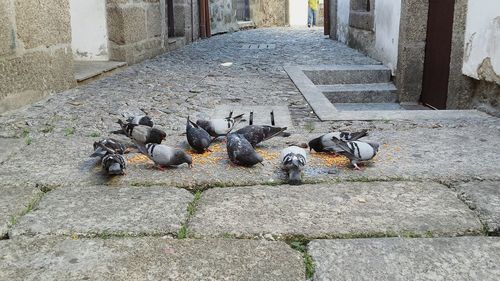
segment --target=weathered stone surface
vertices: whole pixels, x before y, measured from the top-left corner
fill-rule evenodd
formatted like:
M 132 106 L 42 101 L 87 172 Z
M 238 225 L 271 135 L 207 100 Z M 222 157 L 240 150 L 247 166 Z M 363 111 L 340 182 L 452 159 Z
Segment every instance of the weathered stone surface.
M 16 32 L 19 38 L 24 44 L 24 48 L 29 49 L 41 46 L 49 46 L 63 43 L 67 44 L 71 43 L 71 27 L 70 20 L 69 1 L 63 0 L 38 1 L 34 0 L 27 0 L 25 1 L 15 1 L 16 5 Z
M 0 138 L 0 163 L 2 163 L 8 159 L 10 155 L 17 152 L 24 147 L 25 143 L 22 139 L 14 138 Z
M 12 15 L 12 9 L 10 3 L 3 0 L 0 4 L 0 56 L 10 54 L 14 51 L 15 43 L 15 35 L 11 19 Z
M 189 224 L 189 232 L 196 237 L 220 237 L 226 235 L 241 237 L 251 237 L 269 234 L 278 237 L 299 237 L 314 238 L 393 235 L 442 236 L 481 233 L 482 225 L 472 211 L 458 199 L 452 191 L 441 185 L 432 183 L 396 182 L 371 182 L 369 183 L 343 183 L 327 185 L 313 185 L 268 187 L 262 186 L 213 189 L 204 192 L 198 206 L 197 211 Z
M 498 280 L 500 273 L 500 237 L 458 237 L 456 238 L 417 239 L 386 238 L 382 239 L 330 240 L 315 240 L 309 243 L 308 248 L 315 265 L 315 272 L 313 280 L 465 280 Z
M 487 226 L 487 230 L 492 233 L 500 233 L 500 182 L 494 181 L 487 181 L 481 182 L 473 181 L 467 183 L 461 184 L 456 187 L 460 197 L 463 200 L 468 204 L 470 208 L 476 211 L 483 223 Z
M 284 26 L 288 24 L 287 12 L 286 11 L 287 7 L 287 2 L 284 0 L 249 0 L 250 12 L 250 17 L 257 27 L 265 27 L 280 26 Z
M 158 4 L 152 4 L 148 6 L 147 11 L 147 32 L 148 38 L 151 38 L 161 36 L 162 32 L 162 21 L 160 8 L 162 7 Z
M 0 241 L 0 280 L 86 280 L 242 280 L 305 280 L 302 255 L 282 242 L 255 241 L 249 240 L 180 240 L 156 238 L 124 238 L 122 239 L 65 240 L 59 239 L 21 239 Z
M 0 237 L 7 235 L 9 226 L 14 222 L 18 220 L 19 216 L 23 214 L 27 210 L 29 205 L 39 198 L 43 194 L 40 190 L 36 188 L 25 186 L 0 186 Z
M 121 45 L 138 42 L 147 38 L 146 23 L 146 15 L 144 9 L 139 7 L 132 7 L 128 8 L 124 7 L 108 7 L 107 12 L 107 18 L 108 34 L 109 40 L 116 44 Z
M 187 215 L 187 207 L 193 196 L 187 190 L 172 188 L 121 188 L 101 186 L 96 187 L 71 187 L 58 189 L 49 193 L 40 203 L 36 209 L 19 220 L 18 224 L 11 230 L 11 236 L 28 235 L 75 235 L 88 236 L 102 234 L 138 235 L 149 234 L 177 234 Z

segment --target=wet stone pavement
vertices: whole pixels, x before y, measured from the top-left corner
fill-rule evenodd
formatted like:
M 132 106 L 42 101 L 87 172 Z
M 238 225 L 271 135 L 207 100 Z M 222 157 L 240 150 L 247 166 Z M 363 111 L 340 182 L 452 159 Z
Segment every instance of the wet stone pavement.
M 373 64 L 377 62 L 337 42 L 324 38 L 321 30 L 274 28 L 251 30 L 216 36 L 129 67 L 113 75 L 49 97 L 28 107 L 0 115 L 0 280 L 42 279 L 47 280 L 156 280 L 160 279 L 177 280 L 372 280 L 373 276 L 388 280 L 422 279 L 495 280 L 500 279 L 500 242 L 498 238 L 500 221 L 500 154 L 496 152 L 500 139 L 500 121 L 495 117 L 471 118 L 465 114 L 460 120 L 407 120 L 320 122 L 282 67 L 289 65 L 346 64 Z M 257 150 L 265 157 L 264 164 L 249 168 L 237 167 L 229 163 L 223 142 L 214 142 L 211 153 L 195 156 L 192 170 L 185 166 L 159 171 L 142 154 L 128 154 L 127 176 L 108 178 L 101 173 L 98 161 L 90 158 L 93 142 L 117 129 L 116 119 L 147 112 L 167 134 L 166 144 L 187 148 L 183 134 L 187 115 L 193 119 L 214 116 L 216 108 L 236 106 L 287 106 L 292 121 L 289 138 L 278 137 L 263 143 Z M 369 129 L 368 139 L 381 143 L 380 154 L 360 171 L 353 171 L 344 158 L 312 153 L 303 176 L 306 184 L 296 187 L 288 186 L 278 163 L 279 151 L 290 143 L 302 143 L 329 131 Z M 275 44 L 276 48 L 262 50 L 242 49 L 245 44 Z

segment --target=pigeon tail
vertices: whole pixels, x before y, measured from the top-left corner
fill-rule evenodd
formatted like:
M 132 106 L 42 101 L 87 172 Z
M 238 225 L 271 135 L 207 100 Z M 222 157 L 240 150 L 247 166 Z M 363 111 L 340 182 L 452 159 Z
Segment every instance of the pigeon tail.
M 365 129 L 362 130 L 358 132 L 355 132 L 351 134 L 351 138 L 350 141 L 355 141 L 359 139 L 368 135 L 368 131 Z

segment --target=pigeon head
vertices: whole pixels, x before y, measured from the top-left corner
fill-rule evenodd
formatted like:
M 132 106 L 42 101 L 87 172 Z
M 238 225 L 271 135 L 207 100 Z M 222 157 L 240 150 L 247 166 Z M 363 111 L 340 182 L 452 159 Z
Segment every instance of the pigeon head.
M 378 153 L 379 145 L 378 143 L 373 143 L 369 142 L 368 144 L 372 147 L 373 147 L 373 148 L 376 153 L 377 151 Z
M 166 137 L 166 133 L 160 129 L 154 128 L 152 129 L 151 129 L 147 143 L 155 143 L 160 144 Z
M 120 164 L 118 163 L 113 163 L 109 166 L 108 170 L 108 174 L 112 175 L 116 175 L 123 174 L 123 171 Z
M 319 137 L 314 139 L 310 141 L 309 140 L 308 146 L 309 144 L 310 151 L 313 150 L 316 152 L 320 152 L 323 151 L 324 146 L 323 145 L 321 142 L 321 137 Z
M 175 165 L 179 165 L 185 163 L 187 163 L 191 168 L 192 164 L 192 159 L 191 155 L 188 154 L 182 150 L 176 150 L 174 154 L 175 161 Z
M 302 182 L 301 176 L 301 172 L 300 169 L 296 168 L 288 171 L 289 175 L 289 179 L 288 183 L 291 185 L 300 185 Z

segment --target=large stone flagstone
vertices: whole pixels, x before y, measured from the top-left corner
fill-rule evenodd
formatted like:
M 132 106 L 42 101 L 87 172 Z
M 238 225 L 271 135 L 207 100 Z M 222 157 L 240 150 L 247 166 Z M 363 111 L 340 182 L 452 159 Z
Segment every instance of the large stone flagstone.
M 150 280 L 278 280 L 289 281 L 305 279 L 305 270 L 301 254 L 282 242 L 257 241 L 253 240 L 185 240 L 154 238 L 130 238 L 67 240 L 50 238 L 52 239 L 20 239 L 0 241 L 0 280 Z
M 11 231 L 11 236 L 28 235 L 76 235 L 89 236 L 103 234 L 133 235 L 156 234 L 164 235 L 169 234 L 177 234 L 187 215 L 187 207 L 193 196 L 187 191 L 182 189 L 162 187 L 132 188 L 121 188 L 102 186 L 95 187 L 75 187 L 61 188 L 53 191 L 46 195 L 34 211 L 22 217 Z
M 8 232 L 9 225 L 16 222 L 22 214 L 26 211 L 28 211 L 28 207 L 36 201 L 42 195 L 42 191 L 37 188 L 25 186 L 0 186 L 0 237 L 4 237 Z
M 415 239 L 390 238 L 343 240 L 316 240 L 309 242 L 308 251 L 311 255 L 315 266 L 314 280 L 328 281 L 333 280 L 385 280 L 389 281 L 398 280 L 443 280 L 466 281 L 470 280 L 495 281 L 500 279 L 500 237 L 458 237 L 454 238 L 421 238 Z
M 345 182 L 347 183 L 294 186 L 265 186 L 222 188 L 211 189 L 203 193 L 194 216 L 190 221 L 188 229 L 190 234 L 196 237 L 220 237 L 224 236 L 249 237 L 271 235 L 283 238 L 295 237 L 316 238 L 341 237 L 390 236 L 400 235 L 405 236 L 449 236 L 480 233 L 482 229 L 480 221 L 470 209 L 458 199 L 453 191 L 437 183 L 423 182 L 373 182 L 363 183 Z
M 485 224 L 489 232 L 494 233 L 500 233 L 500 182 L 492 181 L 485 181 L 483 182 L 474 181 L 462 184 L 461 184 L 456 187 L 459 192 L 459 196 L 473 209 L 478 213 L 480 218 Z

